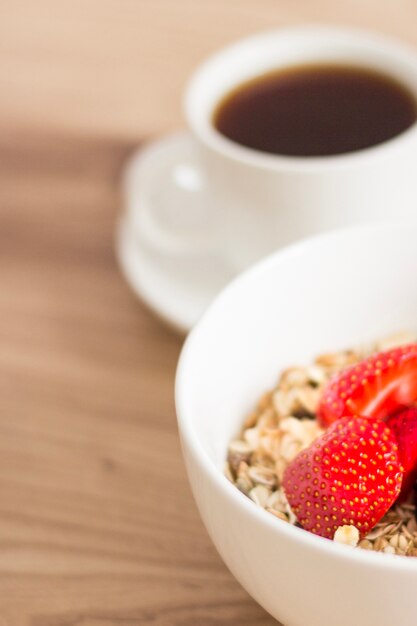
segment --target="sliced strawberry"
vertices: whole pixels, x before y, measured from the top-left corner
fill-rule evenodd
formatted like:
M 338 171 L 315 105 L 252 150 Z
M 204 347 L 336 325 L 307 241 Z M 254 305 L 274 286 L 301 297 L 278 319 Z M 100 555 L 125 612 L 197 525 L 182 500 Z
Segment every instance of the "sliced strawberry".
M 363 361 L 343 371 L 332 378 L 324 390 L 317 412 L 318 419 L 322 426 L 326 426 L 343 416 L 357 414 L 384 419 L 390 413 L 403 406 L 412 404 L 417 398 L 417 344 L 412 344 L 375 354 Z
M 284 474 L 283 485 L 288 500 L 300 524 L 307 530 L 327 538 L 333 538 L 336 529 L 343 525 L 354 525 L 362 536 L 366 535 L 385 514 L 397 498 L 401 489 L 403 471 L 399 458 L 398 446 L 393 432 L 382 420 L 354 416 L 342 418 L 330 426 L 327 431 L 305 450 L 300 452 L 288 466 Z
M 404 469 L 404 475 L 400 497 L 400 501 L 406 500 L 417 478 L 417 407 L 413 406 L 408 408 L 402 409 L 388 417 L 387 424 L 393 432 L 396 438 L 398 445 L 400 459 Z

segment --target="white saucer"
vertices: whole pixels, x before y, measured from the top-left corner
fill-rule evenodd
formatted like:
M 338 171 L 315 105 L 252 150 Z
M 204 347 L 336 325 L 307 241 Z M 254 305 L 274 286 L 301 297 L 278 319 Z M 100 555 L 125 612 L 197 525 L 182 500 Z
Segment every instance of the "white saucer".
M 182 333 L 187 333 L 198 320 L 213 298 L 228 280 L 220 279 L 215 271 L 211 272 L 211 276 L 202 281 L 195 271 L 187 272 L 187 268 L 175 267 L 168 259 L 166 263 L 157 257 L 135 240 L 127 221 L 124 217 L 119 223 L 116 242 L 116 251 L 120 266 L 123 273 L 133 291 L 139 297 L 166 323 Z
M 173 168 L 177 161 L 193 163 L 195 156 L 195 143 L 188 133 L 177 133 L 152 143 L 149 147 L 137 151 L 126 165 L 122 184 L 125 198 L 124 215 L 119 224 L 117 233 L 116 250 L 121 269 L 133 291 L 161 318 L 171 326 L 183 333 L 187 332 L 193 327 L 216 294 L 228 283 L 235 273 L 229 266 L 230 262 L 216 250 L 205 249 L 204 244 L 208 240 L 204 225 L 197 231 L 201 241 L 193 240 L 194 252 L 190 255 L 168 227 L 162 231 L 152 224 L 154 194 L 149 192 L 156 189 L 159 198 L 163 196 L 164 202 L 181 216 L 178 205 L 184 210 L 183 198 L 177 199 L 172 183 Z M 197 195 L 191 194 L 189 200 L 193 216 L 211 202 L 204 190 Z M 143 226 L 146 221 L 146 229 L 143 233 Z M 176 220 L 176 227 L 181 221 Z

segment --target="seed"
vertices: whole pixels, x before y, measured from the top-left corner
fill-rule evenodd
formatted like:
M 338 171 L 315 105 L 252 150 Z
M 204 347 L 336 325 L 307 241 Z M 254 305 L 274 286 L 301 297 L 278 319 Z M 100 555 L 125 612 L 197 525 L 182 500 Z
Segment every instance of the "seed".
M 274 393 L 272 398 L 273 406 L 277 413 L 279 417 L 284 417 L 290 414 L 290 406 L 291 402 L 286 391 L 279 390 Z
M 256 450 L 259 445 L 260 433 L 258 428 L 254 427 L 245 430 L 243 434 L 243 438 L 248 445 L 251 452 L 255 450 Z
M 308 383 L 308 373 L 306 369 L 299 367 L 293 367 L 284 371 L 281 376 L 280 383 L 280 387 L 285 388 L 296 387 L 300 387 Z
M 248 472 L 249 477 L 254 484 L 264 485 L 271 488 L 275 487 L 277 481 L 275 472 L 269 468 L 256 466 L 251 466 L 253 467 L 249 467 Z
M 383 537 L 378 537 L 375 541 L 374 546 L 374 550 L 377 551 L 383 551 L 388 545 L 388 541 Z
M 289 521 L 287 515 L 286 515 L 282 512 L 271 508 L 267 508 L 266 510 L 275 516 L 283 521 L 287 522 Z
M 407 524 L 407 530 L 411 533 L 409 534 L 413 534 L 417 532 L 417 521 L 414 517 L 410 519 Z
M 312 383 L 318 386 L 322 385 L 326 381 L 327 377 L 326 373 L 324 368 L 317 365 L 311 365 L 307 370 L 308 379 Z
M 247 442 L 240 440 L 234 440 L 229 446 L 228 451 L 228 455 L 227 459 L 230 466 L 232 470 L 236 471 L 241 462 L 250 460 L 251 451 L 250 447 Z
M 393 535 L 389 541 L 390 545 L 394 547 L 394 548 L 398 548 L 399 546 L 400 540 L 400 536 L 397 532 L 397 534 Z
M 309 386 L 305 386 L 298 390 L 298 400 L 302 408 L 309 414 L 314 415 L 317 409 L 318 404 L 320 399 L 321 393 L 320 389 L 316 389 Z
M 270 490 L 263 485 L 258 485 L 249 491 L 249 496 L 254 502 L 263 508 L 266 506 L 268 499 L 270 495 Z
M 249 492 L 252 487 L 251 483 L 245 479 L 241 478 L 237 478 L 236 482 L 235 483 L 236 487 L 243 493 L 247 496 Z

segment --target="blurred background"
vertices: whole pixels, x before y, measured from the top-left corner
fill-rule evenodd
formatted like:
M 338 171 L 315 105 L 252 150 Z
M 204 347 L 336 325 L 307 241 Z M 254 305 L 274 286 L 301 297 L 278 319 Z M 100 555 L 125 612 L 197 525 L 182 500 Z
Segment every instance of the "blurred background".
M 173 129 L 182 123 L 180 100 L 183 87 L 189 75 L 206 56 L 232 40 L 263 29 L 306 22 L 323 22 L 372 28 L 396 36 L 411 43 L 416 42 L 415 17 L 415 3 L 411 0 L 385 2 L 353 0 L 335 3 L 330 0 L 200 0 L 108 0 L 96 1 L 41 0 L 37 3 L 26 1 L 4 3 L 0 28 L 2 61 L 0 71 L 2 90 L 0 112 L 4 123 L 42 129 L 110 138 L 121 142 L 139 140 Z
M 267 626 L 276 623 L 246 595 L 222 564 L 198 518 L 183 470 L 175 422 L 173 399 L 174 370 L 182 339 L 155 319 L 129 290 L 119 272 L 114 255 L 114 229 L 121 207 L 119 180 L 124 161 L 135 148 L 150 139 L 184 125 L 181 112 L 181 95 L 188 76 L 205 56 L 234 39 L 264 29 L 311 21 L 372 28 L 417 45 L 417 6 L 414 0 L 381 1 L 373 0 L 173 0 L 40 0 L 2 3 L 0 27 L 0 407 L 0 626 L 226 625 Z

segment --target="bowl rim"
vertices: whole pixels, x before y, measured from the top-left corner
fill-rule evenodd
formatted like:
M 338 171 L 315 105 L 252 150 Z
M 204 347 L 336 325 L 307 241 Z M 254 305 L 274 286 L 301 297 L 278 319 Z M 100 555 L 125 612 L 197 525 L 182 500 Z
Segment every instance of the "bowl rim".
M 188 335 L 182 348 L 177 367 L 175 383 L 175 402 L 178 426 L 183 444 L 191 450 L 200 468 L 210 480 L 214 487 L 226 497 L 231 499 L 234 504 L 243 514 L 253 518 L 256 522 L 278 534 L 299 542 L 309 548 L 327 554 L 331 557 L 343 558 L 372 567 L 385 567 L 391 570 L 417 572 L 417 558 L 388 554 L 360 549 L 356 549 L 319 536 L 278 519 L 257 505 L 239 491 L 215 465 L 203 447 L 193 427 L 193 419 L 187 398 L 188 394 L 187 372 L 192 365 L 194 346 L 206 324 L 210 323 L 211 315 L 233 291 L 241 289 L 249 277 L 268 271 L 271 266 L 279 265 L 282 260 L 307 253 L 329 240 L 353 240 L 362 234 L 367 236 L 400 234 L 405 231 L 415 230 L 417 235 L 417 219 L 400 222 L 391 220 L 380 223 L 344 228 L 306 238 L 271 254 L 237 276 L 220 292 Z

